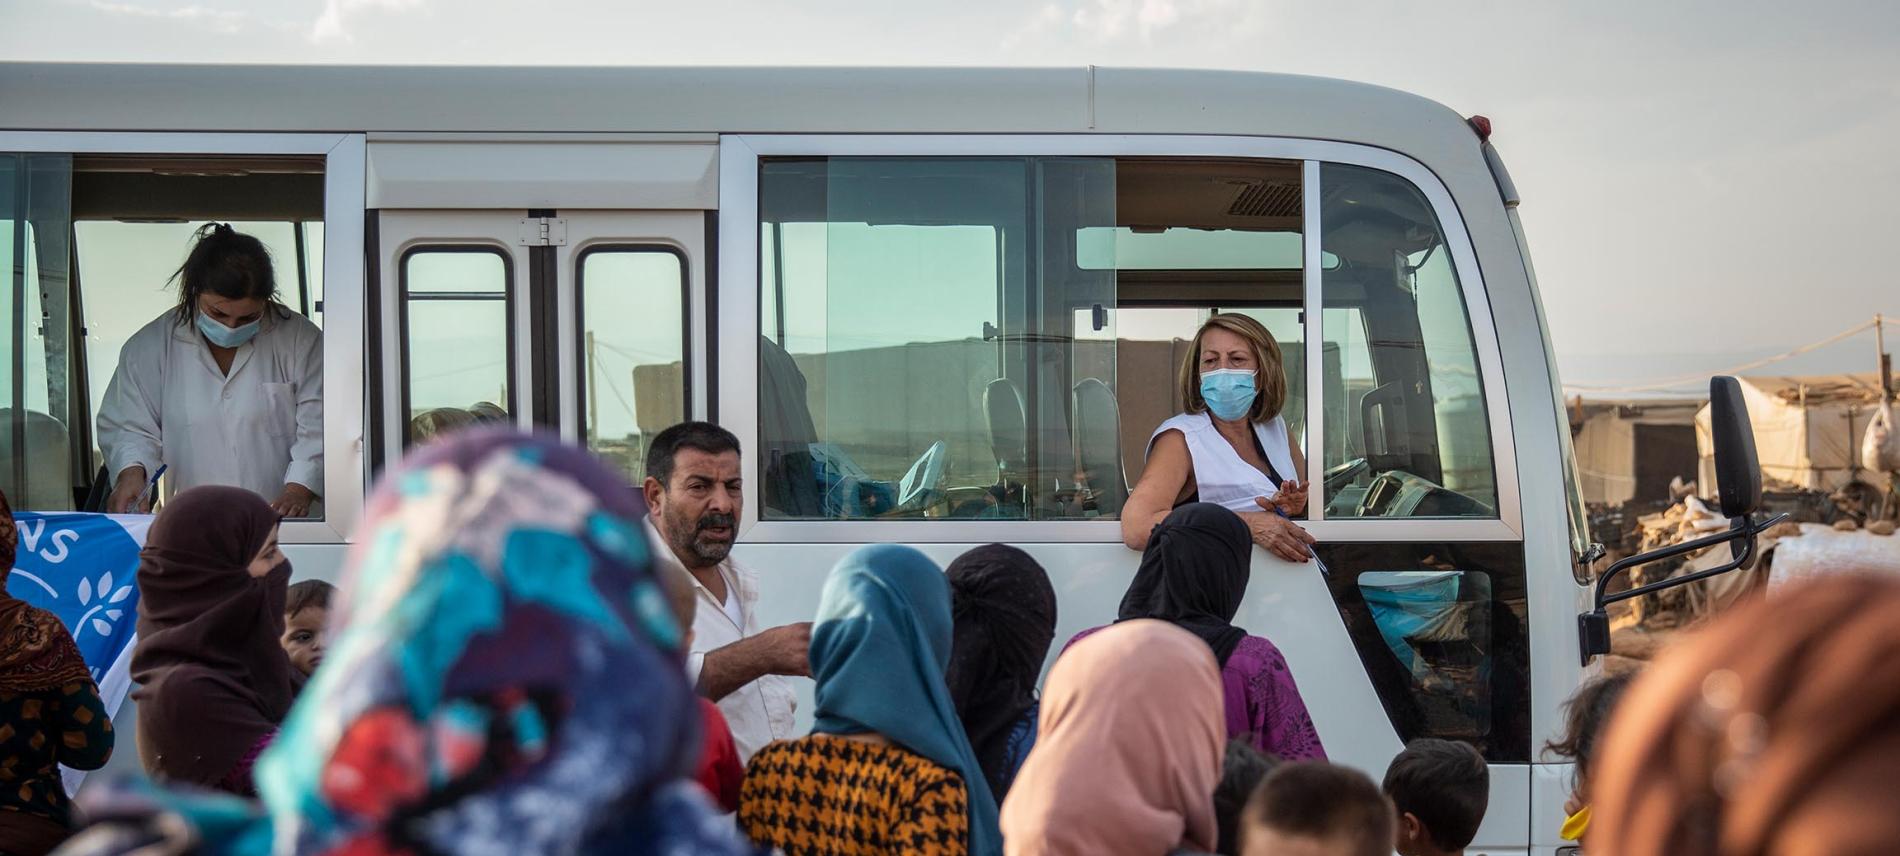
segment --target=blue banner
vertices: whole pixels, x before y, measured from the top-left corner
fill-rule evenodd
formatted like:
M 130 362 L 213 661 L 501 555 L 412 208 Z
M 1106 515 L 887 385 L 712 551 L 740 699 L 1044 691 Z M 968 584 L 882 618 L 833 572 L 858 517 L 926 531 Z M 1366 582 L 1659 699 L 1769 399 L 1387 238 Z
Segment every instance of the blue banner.
M 141 515 L 15 512 L 19 541 L 16 565 L 6 582 L 9 594 L 54 613 L 68 627 L 99 688 L 104 707 L 115 719 L 131 687 L 129 666 L 136 639 L 139 553 L 153 517 Z M 67 791 L 74 794 L 86 774 L 70 769 L 63 771 Z M 121 748 L 129 751 L 131 740 Z
M 107 692 L 108 676 L 130 648 L 136 634 L 138 596 L 136 583 L 140 548 L 151 517 L 63 513 L 16 512 L 15 517 L 19 534 L 18 559 L 8 581 L 8 591 L 15 597 L 55 613 L 69 629 L 103 693 Z M 106 694 L 107 709 L 113 709 L 123 697 L 123 686 L 117 696 Z

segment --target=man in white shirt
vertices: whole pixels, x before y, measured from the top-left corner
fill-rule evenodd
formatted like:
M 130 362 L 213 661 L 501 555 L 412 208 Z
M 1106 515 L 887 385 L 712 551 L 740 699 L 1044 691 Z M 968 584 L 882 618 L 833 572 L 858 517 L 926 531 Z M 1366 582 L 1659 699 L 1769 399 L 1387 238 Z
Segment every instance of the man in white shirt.
M 743 500 L 739 441 L 729 431 L 706 422 L 685 422 L 660 432 L 649 445 L 643 489 L 653 524 L 673 556 L 693 579 L 699 603 L 687 668 L 701 695 L 715 701 L 726 719 L 742 761 L 772 740 L 793 738 L 795 695 L 787 677 L 808 677 L 809 622 L 760 630 L 754 613 L 759 592 L 755 573 L 730 559 Z

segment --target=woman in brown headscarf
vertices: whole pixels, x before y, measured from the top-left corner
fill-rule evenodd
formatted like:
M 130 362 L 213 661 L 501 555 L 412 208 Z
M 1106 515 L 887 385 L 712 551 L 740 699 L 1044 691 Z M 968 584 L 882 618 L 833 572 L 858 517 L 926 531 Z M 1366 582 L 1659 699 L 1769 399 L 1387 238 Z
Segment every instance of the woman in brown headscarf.
M 58 765 L 87 770 L 100 768 L 110 759 L 114 743 L 112 727 L 97 688 L 69 632 L 56 616 L 10 595 L 5 588 L 17 556 L 18 532 L 6 497 L 0 493 L 0 854 L 44 854 L 64 840 L 70 832 L 70 808 Z
M 254 797 L 249 767 L 274 736 L 294 697 L 290 660 L 280 645 L 290 565 L 277 547 L 278 514 L 255 493 L 235 487 L 198 487 L 176 495 L 150 527 L 138 574 L 141 596 L 137 646 L 132 663 L 132 677 L 137 683 L 139 750 L 145 770 L 156 780 L 190 783 Z
M 1900 851 L 1900 800 L 1892 787 L 1900 765 L 1900 580 L 1845 575 L 1813 582 L 1759 599 L 1724 616 L 1662 657 L 1629 689 L 1604 739 L 1593 789 L 1594 825 L 1584 842 L 1588 851 L 1626 856 L 1856 856 Z

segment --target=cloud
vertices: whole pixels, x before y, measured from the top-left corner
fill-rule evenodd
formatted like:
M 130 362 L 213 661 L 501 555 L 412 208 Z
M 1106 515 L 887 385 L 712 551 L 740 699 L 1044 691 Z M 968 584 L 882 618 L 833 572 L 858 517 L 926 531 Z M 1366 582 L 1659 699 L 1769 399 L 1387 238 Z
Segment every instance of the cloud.
M 1053 0 L 1035 8 L 1003 41 L 1004 47 L 1014 47 L 1033 39 L 1067 35 L 1091 45 L 1151 45 L 1159 38 L 1171 36 L 1202 38 L 1232 37 L 1257 31 L 1262 20 L 1259 0 Z
M 1063 7 L 1052 1 L 1041 6 L 1026 20 L 1002 40 L 1003 47 L 1012 49 L 1025 42 L 1045 36 L 1061 25 L 1064 19 Z
M 313 24 L 309 35 L 311 41 L 317 43 L 354 41 L 354 36 L 349 29 L 350 19 L 360 12 L 373 9 L 400 11 L 421 7 L 426 0 L 325 0 L 323 10 Z
M 251 20 L 248 14 L 241 11 L 225 10 L 196 5 L 167 9 L 160 9 L 126 3 L 103 0 L 91 0 L 86 4 L 91 9 L 110 15 L 134 18 L 171 21 L 201 26 L 212 31 L 224 34 L 234 34 L 242 31 Z
M 1145 44 L 1166 31 L 1185 25 L 1221 27 L 1242 17 L 1244 3 L 1239 0 L 1080 0 L 1071 15 L 1073 26 L 1084 36 L 1098 42 L 1114 42 L 1134 38 Z

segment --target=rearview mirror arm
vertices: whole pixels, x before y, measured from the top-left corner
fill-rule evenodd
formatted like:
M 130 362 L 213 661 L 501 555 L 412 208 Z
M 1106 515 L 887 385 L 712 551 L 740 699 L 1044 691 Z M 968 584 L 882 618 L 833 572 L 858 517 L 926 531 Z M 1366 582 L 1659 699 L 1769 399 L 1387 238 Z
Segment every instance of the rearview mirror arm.
M 1586 665 L 1592 656 L 1609 653 L 1608 622 L 1606 608 L 1609 604 L 1676 587 L 1732 571 L 1749 563 L 1753 559 L 1757 536 L 1789 518 L 1785 512 L 1753 523 L 1746 518 L 1734 518 L 1728 531 L 1625 558 L 1614 564 L 1597 579 L 1593 611 L 1578 617 L 1582 660 Z M 1613 594 L 1607 594 L 1607 586 L 1618 575 L 1636 567 L 1731 542 L 1744 538 L 1740 554 L 1732 561 L 1721 566 L 1678 577 L 1674 577 Z

